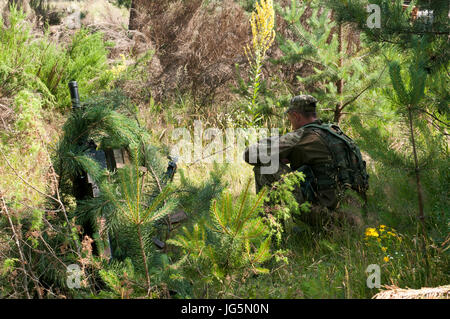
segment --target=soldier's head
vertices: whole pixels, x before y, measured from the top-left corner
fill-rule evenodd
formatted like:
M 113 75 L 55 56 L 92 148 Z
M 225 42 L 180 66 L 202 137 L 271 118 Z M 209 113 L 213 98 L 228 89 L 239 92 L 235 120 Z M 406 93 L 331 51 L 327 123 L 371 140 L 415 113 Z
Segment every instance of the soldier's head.
M 316 120 L 317 118 L 316 112 L 316 108 L 317 100 L 313 96 L 309 95 L 300 95 L 292 98 L 290 102 L 290 105 L 286 113 L 291 124 L 293 129 L 295 130 L 299 128 Z

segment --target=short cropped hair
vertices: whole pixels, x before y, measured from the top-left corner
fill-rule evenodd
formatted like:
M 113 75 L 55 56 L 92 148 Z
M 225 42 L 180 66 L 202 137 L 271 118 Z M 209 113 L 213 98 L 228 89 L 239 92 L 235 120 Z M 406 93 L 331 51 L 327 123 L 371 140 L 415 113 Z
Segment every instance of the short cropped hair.
M 306 112 L 298 110 L 293 110 L 289 112 L 294 112 L 299 114 L 306 118 L 315 118 L 317 117 L 317 113 L 316 111 L 312 112 Z

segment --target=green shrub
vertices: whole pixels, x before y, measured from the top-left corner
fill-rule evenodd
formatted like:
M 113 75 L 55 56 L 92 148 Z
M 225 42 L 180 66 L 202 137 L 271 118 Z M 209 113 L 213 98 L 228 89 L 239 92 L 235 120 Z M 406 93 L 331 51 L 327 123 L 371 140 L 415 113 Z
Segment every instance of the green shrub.
M 231 194 L 224 193 L 218 201 L 213 201 L 210 210 L 210 220 L 194 224 L 191 230 L 184 226 L 182 234 L 167 242 L 183 249 L 184 256 L 180 262 L 185 276 L 193 284 L 194 295 L 206 297 L 221 297 L 226 296 L 238 285 L 243 283 L 253 274 L 265 274 L 270 271 L 261 266 L 271 258 L 269 229 L 259 215 L 264 197 L 264 192 L 260 193 L 257 198 L 253 198 L 249 193 L 250 180 L 241 195 L 238 204 L 234 206 Z
M 22 89 L 27 88 L 43 94 L 45 105 L 63 108 L 70 106 L 70 95 L 67 87 L 68 81 L 75 80 L 79 83 L 80 95 L 86 97 L 108 87 L 109 82 L 113 80 L 113 74 L 109 72 L 108 59 L 108 48 L 113 44 L 104 41 L 101 33 L 91 33 L 86 29 L 82 29 L 74 34 L 69 45 L 65 48 L 52 42 L 47 35 L 41 38 L 35 38 L 31 31 L 31 27 L 25 20 L 25 16 L 22 12 L 12 8 L 10 16 L 10 25 L 6 28 L 0 18 L 0 96 L 12 96 Z
M 103 42 L 103 35 L 97 32 L 92 34 L 86 29 L 82 29 L 75 33 L 68 47 L 64 48 L 52 43 L 48 39 L 44 38 L 40 44 L 40 60 L 42 63 L 39 67 L 37 75 L 55 97 L 58 102 L 58 108 L 64 108 L 70 106 L 70 96 L 67 84 L 72 80 L 76 80 L 78 83 L 80 95 L 85 97 L 90 96 L 108 87 L 109 82 L 113 79 L 109 69 L 107 57 L 108 53 L 107 48 L 112 44 Z
M 120 7 L 124 7 L 129 9 L 131 6 L 132 0 L 114 0 L 114 2 L 113 2 L 116 6 Z
M 36 47 L 38 45 L 33 40 L 31 28 L 25 20 L 25 15 L 21 12 L 12 7 L 9 18 L 10 22 L 7 28 L 0 17 L 0 97 L 13 97 L 15 94 L 24 89 L 35 90 L 41 93 L 46 101 L 50 103 L 52 100 L 52 95 L 46 86 L 36 76 L 36 72 L 38 68 L 38 63 L 39 52 Z

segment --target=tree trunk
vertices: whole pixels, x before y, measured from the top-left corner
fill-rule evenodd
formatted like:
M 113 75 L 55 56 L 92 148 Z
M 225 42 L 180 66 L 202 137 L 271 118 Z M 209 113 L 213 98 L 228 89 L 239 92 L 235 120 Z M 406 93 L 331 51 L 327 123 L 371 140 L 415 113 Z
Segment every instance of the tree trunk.
M 425 220 L 423 204 L 423 193 L 421 185 L 420 176 L 420 172 L 418 160 L 416 147 L 415 140 L 413 125 L 412 117 L 412 113 L 411 106 L 409 106 L 408 109 L 409 120 L 411 139 L 412 144 L 413 148 L 413 152 L 415 167 L 416 182 L 418 195 L 419 215 L 419 219 L 422 225 L 423 230 L 423 232 L 425 228 L 424 222 L 425 224 Z
M 342 109 L 342 97 L 344 85 L 344 81 L 343 79 L 339 79 L 336 84 L 337 88 L 338 98 L 339 96 L 339 103 L 336 105 L 334 115 L 334 122 L 338 124 L 340 120 Z M 343 64 L 343 59 L 342 55 L 343 49 L 343 27 L 341 23 L 338 26 L 338 52 L 339 56 L 338 67 L 341 68 Z
M 132 0 L 131 3 L 129 21 L 129 30 L 138 30 L 138 23 L 137 19 L 138 15 L 137 6 L 137 2 L 136 0 Z
M 141 252 L 141 254 L 143 261 L 146 277 L 148 293 L 150 292 L 151 285 L 150 284 L 150 277 L 147 262 L 147 258 L 145 252 L 145 244 L 144 246 L 143 238 L 141 232 L 141 226 L 139 223 L 137 226 L 139 240 Z
M 409 105 L 408 108 L 409 125 L 410 127 L 411 141 L 413 149 L 414 162 L 415 168 L 416 184 L 418 196 L 418 201 L 419 211 L 418 215 L 419 223 L 423 237 L 421 241 L 422 249 L 423 253 L 425 257 L 426 279 L 425 284 L 431 277 L 428 256 L 427 247 L 427 241 L 425 220 L 423 200 L 423 194 L 420 177 L 420 172 L 416 146 L 415 141 L 414 130 L 412 116 L 412 112 L 411 105 Z

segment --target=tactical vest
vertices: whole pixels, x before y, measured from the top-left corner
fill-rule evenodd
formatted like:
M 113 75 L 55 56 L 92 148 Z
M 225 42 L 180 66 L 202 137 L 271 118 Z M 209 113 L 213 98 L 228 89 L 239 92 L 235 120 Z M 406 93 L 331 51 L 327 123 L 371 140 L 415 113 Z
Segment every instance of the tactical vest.
M 324 141 L 332 155 L 332 164 L 323 166 L 311 167 L 315 174 L 316 181 L 318 190 L 337 186 L 354 190 L 365 197 L 365 194 L 369 186 L 368 182 L 369 176 L 366 170 L 366 163 L 362 158 L 361 152 L 358 147 L 351 138 L 344 134 L 338 126 L 333 124 L 319 124 L 311 123 L 303 127 L 315 131 Z

